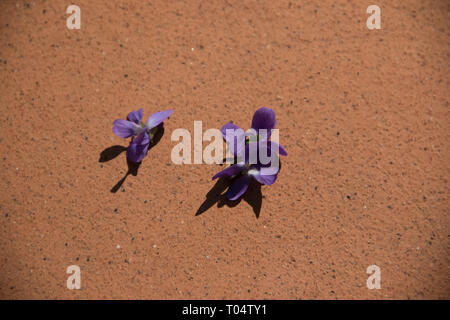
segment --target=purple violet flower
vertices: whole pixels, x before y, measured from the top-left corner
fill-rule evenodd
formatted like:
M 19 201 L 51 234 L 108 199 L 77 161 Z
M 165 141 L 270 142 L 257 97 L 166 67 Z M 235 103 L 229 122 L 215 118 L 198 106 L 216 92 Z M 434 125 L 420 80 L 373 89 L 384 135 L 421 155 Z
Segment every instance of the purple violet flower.
M 141 162 L 147 153 L 149 145 L 151 140 L 162 123 L 166 119 L 172 114 L 173 110 L 168 110 L 151 114 L 146 123 L 142 122 L 143 114 L 143 109 L 131 112 L 127 116 L 128 120 L 118 119 L 113 122 L 113 131 L 118 137 L 125 138 L 133 137 L 127 150 L 127 159 L 132 162 L 138 163 Z
M 245 135 L 244 131 L 234 124 L 230 122 L 222 127 L 221 131 L 224 138 L 228 144 L 233 144 L 233 154 L 236 156 L 243 156 L 243 162 L 233 164 L 213 176 L 213 180 L 217 178 L 229 177 L 236 178 L 226 193 L 226 197 L 230 200 L 236 200 L 246 192 L 252 178 L 256 179 L 260 183 L 266 185 L 271 185 L 276 181 L 279 170 L 279 166 L 274 166 L 270 163 L 266 164 L 262 164 L 259 158 L 259 156 L 255 164 L 250 163 L 250 159 L 249 150 L 255 150 L 259 153 L 260 148 L 265 148 L 267 156 L 271 156 L 272 151 L 279 155 L 287 156 L 287 153 L 283 147 L 275 142 L 269 140 L 272 130 L 276 126 L 275 113 L 272 109 L 266 108 L 260 108 L 255 112 L 252 122 L 252 129 L 255 131 L 246 134 L 250 138 L 245 141 Z M 227 137 L 226 131 L 231 129 L 238 133 L 231 138 Z M 239 139 L 244 139 L 244 146 L 239 146 Z

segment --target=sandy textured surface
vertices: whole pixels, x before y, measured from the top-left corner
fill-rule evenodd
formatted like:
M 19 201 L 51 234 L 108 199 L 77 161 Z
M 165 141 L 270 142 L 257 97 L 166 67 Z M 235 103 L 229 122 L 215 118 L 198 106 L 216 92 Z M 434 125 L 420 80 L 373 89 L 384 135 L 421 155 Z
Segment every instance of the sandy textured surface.
M 169 1 L 74 1 L 81 8 L 82 30 L 67 30 L 65 10 L 72 1 L 5 1 L 0 3 L 0 298 L 63 299 L 81 298 L 216 299 L 349 299 L 450 298 L 448 242 L 450 233 L 449 222 L 450 123 L 449 110 L 449 1 L 375 1 L 382 8 L 382 30 L 368 31 L 366 9 L 373 1 Z M 178 127 L 193 130 L 193 120 L 203 120 L 203 128 L 218 128 L 230 120 L 248 129 L 254 111 L 263 105 L 276 110 L 280 140 L 290 155 L 283 159 L 281 172 L 275 185 L 261 188 L 262 205 L 257 219 L 258 193 L 251 191 L 243 201 L 232 204 L 223 202 L 210 178 L 222 168 L 217 165 L 174 165 L 171 161 L 171 132 Z M 112 121 L 141 106 L 145 115 L 168 108 L 176 110 L 165 124 L 165 135 L 146 157 L 136 175 L 128 175 L 115 194 L 110 191 L 127 173 L 126 153 L 100 163 L 102 151 L 116 145 L 127 147 L 127 141 L 112 134 Z M 82 290 L 66 289 L 66 268 L 73 263 L 81 267 Z M 373 263 L 381 268 L 381 290 L 368 290 L 366 268 Z

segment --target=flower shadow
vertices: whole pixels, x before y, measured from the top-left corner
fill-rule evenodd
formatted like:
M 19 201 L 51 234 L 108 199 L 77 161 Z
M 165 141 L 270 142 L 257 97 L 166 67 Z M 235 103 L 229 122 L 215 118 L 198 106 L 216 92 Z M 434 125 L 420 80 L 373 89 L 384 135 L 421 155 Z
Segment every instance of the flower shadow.
M 216 183 L 210 190 L 206 195 L 206 199 L 199 208 L 196 213 L 195 216 L 201 215 L 212 207 L 217 203 L 217 207 L 220 208 L 224 206 L 232 207 L 236 206 L 243 200 L 249 204 L 253 209 L 256 218 L 259 218 L 260 213 L 262 205 L 262 201 L 261 184 L 255 180 L 252 179 L 249 186 L 247 190 L 242 197 L 238 199 L 233 201 L 228 199 L 225 194 L 226 189 L 233 183 L 234 179 L 226 178 L 220 178 Z
M 114 145 L 103 150 L 100 154 L 99 162 L 107 162 L 112 160 L 119 156 L 122 152 L 127 151 L 128 148 L 123 146 L 118 145 Z M 110 191 L 113 193 L 117 192 L 123 184 L 129 175 L 137 176 L 139 167 L 140 167 L 141 163 L 136 163 L 132 162 L 127 159 L 127 166 L 128 168 L 126 173 L 123 178 L 122 178 L 114 185 Z M 158 144 L 164 134 L 164 127 L 162 123 L 158 127 L 158 129 L 149 144 L 148 151 L 152 148 Z

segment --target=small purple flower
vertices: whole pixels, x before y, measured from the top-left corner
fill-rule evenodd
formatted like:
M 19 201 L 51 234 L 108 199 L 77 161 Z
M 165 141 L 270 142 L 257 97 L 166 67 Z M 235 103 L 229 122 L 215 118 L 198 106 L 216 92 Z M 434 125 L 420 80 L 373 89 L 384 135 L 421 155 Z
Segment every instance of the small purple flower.
M 263 164 L 258 157 L 256 163 L 251 163 L 250 158 L 250 150 L 256 150 L 258 155 L 261 148 L 266 149 L 266 154 L 271 156 L 273 150 L 278 155 L 286 156 L 287 154 L 283 147 L 275 142 L 269 140 L 272 130 L 276 126 L 275 113 L 272 109 L 266 108 L 260 108 L 255 112 L 252 122 L 252 129 L 254 130 L 250 135 L 249 139 L 245 141 L 245 135 L 244 131 L 232 123 L 228 123 L 222 127 L 221 131 L 224 138 L 228 144 L 233 144 L 233 154 L 236 156 L 242 156 L 243 161 L 232 165 L 214 175 L 212 179 L 227 177 L 236 178 L 226 193 L 226 197 L 230 200 L 236 200 L 242 196 L 247 190 L 252 178 L 256 179 L 260 183 L 266 185 L 271 185 L 276 181 L 279 170 L 279 166 L 273 166 L 272 163 Z M 231 138 L 227 136 L 227 131 L 231 129 L 238 133 Z M 244 139 L 244 145 L 239 147 L 239 140 Z
M 166 119 L 172 114 L 173 110 L 168 110 L 151 114 L 146 123 L 142 122 L 143 114 L 143 109 L 131 112 L 127 116 L 128 120 L 118 119 L 113 122 L 113 131 L 118 137 L 125 138 L 133 137 L 127 150 L 127 159 L 132 162 L 138 163 L 142 161 L 146 154 L 151 140 L 162 123 Z

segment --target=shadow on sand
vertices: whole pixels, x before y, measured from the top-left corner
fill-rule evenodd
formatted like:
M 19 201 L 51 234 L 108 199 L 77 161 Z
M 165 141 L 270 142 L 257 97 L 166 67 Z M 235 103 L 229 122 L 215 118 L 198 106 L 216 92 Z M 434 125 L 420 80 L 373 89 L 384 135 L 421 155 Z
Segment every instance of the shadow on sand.
M 247 190 L 242 197 L 237 200 L 232 201 L 227 199 L 225 193 L 229 186 L 233 183 L 236 178 L 222 178 L 218 179 L 216 183 L 209 191 L 206 195 L 206 199 L 199 208 L 196 213 L 196 216 L 200 215 L 208 210 L 216 204 L 219 209 L 225 205 L 229 207 L 235 207 L 243 200 L 249 204 L 253 209 L 256 218 L 259 218 L 261 210 L 263 197 L 261 190 L 262 185 L 254 179 L 252 179 L 249 186 Z M 281 172 L 282 164 L 280 159 L 280 164 L 279 172 Z M 223 159 L 223 163 L 225 163 L 226 159 Z M 236 159 L 233 160 L 236 162 Z
M 256 218 L 259 218 L 260 213 L 262 205 L 262 201 L 261 184 L 252 178 L 249 186 L 247 190 L 241 198 L 237 200 L 231 201 L 226 198 L 225 192 L 229 186 L 233 183 L 234 179 L 226 178 L 220 178 L 216 183 L 206 195 L 206 199 L 199 208 L 196 213 L 196 216 L 200 215 L 208 210 L 212 207 L 217 203 L 217 207 L 221 208 L 225 205 L 229 207 L 236 207 L 242 199 L 249 204 L 253 209 Z
M 107 162 L 115 158 L 128 149 L 129 148 L 118 145 L 114 145 L 103 150 L 100 154 L 99 162 Z M 137 163 L 131 162 L 127 160 L 128 169 L 126 173 L 122 179 L 121 179 L 112 187 L 111 192 L 116 193 L 124 183 L 126 179 L 129 175 L 137 176 L 138 170 L 141 163 Z M 157 144 L 158 144 L 164 134 L 164 126 L 161 124 L 156 132 L 154 137 L 150 142 L 149 147 L 147 152 Z

